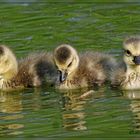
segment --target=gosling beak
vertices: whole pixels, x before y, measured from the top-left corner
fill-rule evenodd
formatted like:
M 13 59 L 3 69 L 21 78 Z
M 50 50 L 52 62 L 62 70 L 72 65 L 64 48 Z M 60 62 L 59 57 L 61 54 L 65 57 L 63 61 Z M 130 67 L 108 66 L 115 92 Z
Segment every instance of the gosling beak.
M 134 56 L 133 62 L 137 65 L 140 65 L 140 56 Z
M 61 83 L 65 81 L 67 77 L 67 75 L 68 75 L 66 71 L 61 71 L 59 72 L 60 76 L 59 74 L 59 80 Z

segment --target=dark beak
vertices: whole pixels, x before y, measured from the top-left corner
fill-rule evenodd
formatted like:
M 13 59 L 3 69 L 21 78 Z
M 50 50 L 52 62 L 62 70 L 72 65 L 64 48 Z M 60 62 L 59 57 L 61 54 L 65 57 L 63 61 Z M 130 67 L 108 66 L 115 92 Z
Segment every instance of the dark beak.
M 61 83 L 65 81 L 67 77 L 68 74 L 66 74 L 68 73 L 64 71 L 63 73 L 63 71 L 59 71 L 59 80 Z
M 140 56 L 134 56 L 134 60 L 133 61 L 136 65 L 140 65 Z

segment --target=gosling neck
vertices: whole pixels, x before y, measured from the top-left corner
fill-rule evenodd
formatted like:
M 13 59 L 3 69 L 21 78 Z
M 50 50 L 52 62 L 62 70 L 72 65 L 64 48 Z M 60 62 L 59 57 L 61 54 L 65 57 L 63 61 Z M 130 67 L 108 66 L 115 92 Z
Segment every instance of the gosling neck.
M 78 68 L 74 69 L 76 70 L 72 70 L 74 71 L 70 73 L 68 77 L 68 79 L 72 79 L 76 74 L 78 70 Z
M 0 89 L 2 89 L 2 90 L 6 88 L 8 85 L 6 84 L 12 81 L 10 80 L 4 79 L 3 76 L 0 76 Z
M 11 84 L 13 79 L 14 79 L 17 74 L 17 69 L 18 71 L 17 66 L 16 68 L 12 68 L 8 70 L 4 73 L 0 75 L 0 89 L 4 89 L 8 88 Z
M 140 73 L 140 65 L 133 65 L 135 66 L 131 65 L 127 65 L 127 73 Z

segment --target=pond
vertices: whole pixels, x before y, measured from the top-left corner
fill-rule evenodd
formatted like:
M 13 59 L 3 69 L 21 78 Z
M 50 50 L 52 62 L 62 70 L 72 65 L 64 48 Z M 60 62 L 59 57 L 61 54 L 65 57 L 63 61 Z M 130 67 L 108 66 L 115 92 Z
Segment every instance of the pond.
M 79 100 L 78 97 L 87 91 L 86 89 L 63 91 L 63 92 L 51 87 L 44 86 L 39 88 L 27 89 L 10 93 L 0 92 L 0 137 L 9 137 L 18 138 L 33 137 L 54 138 L 58 139 L 67 138 L 115 138 L 139 138 L 140 136 L 140 91 L 132 91 L 124 92 L 118 89 L 113 89 L 107 84 L 100 88 L 94 89 L 94 93 L 88 98 Z M 94 51 L 109 52 L 117 58 L 121 54 L 122 42 L 126 36 L 138 34 L 140 33 L 140 3 L 104 3 L 82 2 L 42 2 L 38 1 L 26 2 L 14 2 L 11 0 L 6 0 L 0 3 L 0 43 L 10 46 L 18 58 L 24 57 L 29 53 L 36 50 L 53 51 L 56 46 L 63 43 L 67 43 L 72 45 L 79 51 L 91 50 Z

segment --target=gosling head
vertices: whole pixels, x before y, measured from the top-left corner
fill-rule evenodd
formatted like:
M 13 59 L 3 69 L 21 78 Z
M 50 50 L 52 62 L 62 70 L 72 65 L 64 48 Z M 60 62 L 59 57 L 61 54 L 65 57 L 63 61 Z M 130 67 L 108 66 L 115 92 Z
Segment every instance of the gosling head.
M 134 37 L 136 36 L 128 38 L 124 41 L 124 48 L 123 46 L 124 50 L 124 62 L 125 62 L 127 66 L 133 67 L 137 67 L 140 66 L 140 37 L 138 36 Z
M 66 44 L 64 44 L 59 46 L 55 49 L 54 54 L 54 60 L 59 72 L 59 78 L 60 82 L 64 82 L 78 67 L 79 63 L 79 57 L 76 50 L 71 46 Z
M 18 66 L 17 61 L 15 56 L 12 52 L 8 47 L 4 45 L 0 45 L 0 78 L 9 79 L 10 79 L 17 74 L 18 68 Z

